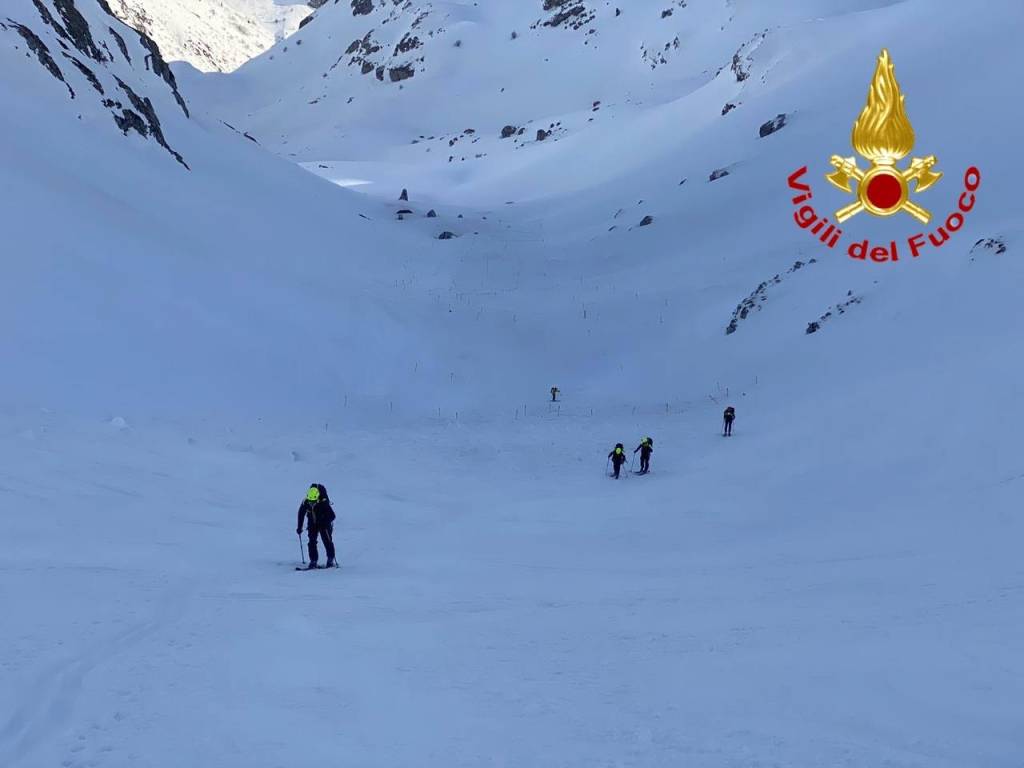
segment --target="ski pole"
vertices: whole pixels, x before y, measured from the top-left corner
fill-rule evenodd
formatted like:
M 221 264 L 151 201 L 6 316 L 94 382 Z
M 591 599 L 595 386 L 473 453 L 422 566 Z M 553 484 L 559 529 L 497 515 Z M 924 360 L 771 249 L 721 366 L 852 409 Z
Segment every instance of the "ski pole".
M 298 541 L 300 549 L 300 556 L 303 564 L 305 564 L 305 560 L 304 551 L 302 546 L 301 531 L 298 535 Z

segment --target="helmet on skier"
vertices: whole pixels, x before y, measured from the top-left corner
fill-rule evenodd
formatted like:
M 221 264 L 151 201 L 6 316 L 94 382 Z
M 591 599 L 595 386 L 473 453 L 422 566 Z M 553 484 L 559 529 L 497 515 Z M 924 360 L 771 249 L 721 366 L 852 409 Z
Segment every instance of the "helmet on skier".
M 653 442 L 652 438 L 648 437 L 644 437 L 642 441 L 642 444 L 653 447 Z
M 317 485 L 312 485 L 309 489 L 307 493 L 306 500 L 312 503 L 315 503 L 319 501 L 321 497 L 320 491 Z
M 619 443 L 617 443 L 614 450 L 615 453 L 619 454 L 623 453 L 624 449 L 624 448 L 623 444 Z

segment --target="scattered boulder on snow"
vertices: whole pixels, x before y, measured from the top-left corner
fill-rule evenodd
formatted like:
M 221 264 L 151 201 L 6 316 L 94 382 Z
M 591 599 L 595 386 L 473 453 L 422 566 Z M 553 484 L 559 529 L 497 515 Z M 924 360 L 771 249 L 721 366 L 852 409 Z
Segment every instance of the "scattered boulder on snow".
M 653 216 L 649 215 L 645 215 L 638 225 L 640 227 L 645 227 L 651 225 L 654 221 Z
M 788 116 L 784 113 L 780 113 L 774 118 L 762 124 L 759 130 L 759 137 L 763 138 L 779 130 L 787 124 Z
M 712 172 L 709 177 L 709 183 L 719 179 L 729 175 L 730 172 L 726 169 L 717 169 Z
M 408 193 L 407 189 L 403 188 L 399 198 L 400 201 L 408 201 L 409 199 Z
M 736 108 L 737 105 L 731 103 L 726 103 L 723 108 L 721 113 L 723 117 L 726 114 Z
M 506 139 L 515 136 L 520 129 L 516 126 L 512 125 L 507 125 L 502 128 L 501 134 L 501 138 Z
M 536 140 L 539 142 L 546 140 L 550 136 L 549 132 L 543 129 L 538 129 L 536 136 Z
M 447 240 L 454 239 L 458 236 L 449 231 L 445 231 L 439 234 L 437 239 L 442 240 Z
M 426 217 L 429 218 L 436 218 L 437 214 L 435 210 L 431 209 L 427 212 Z

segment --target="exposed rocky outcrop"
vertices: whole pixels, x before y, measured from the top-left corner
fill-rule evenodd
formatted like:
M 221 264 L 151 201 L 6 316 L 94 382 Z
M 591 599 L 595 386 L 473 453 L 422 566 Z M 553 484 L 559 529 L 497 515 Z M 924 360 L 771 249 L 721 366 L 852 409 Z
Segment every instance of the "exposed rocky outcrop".
M 114 78 L 121 89 L 129 99 L 136 112 L 144 119 L 144 130 L 140 130 L 136 121 L 132 120 L 132 127 L 144 137 L 151 136 L 179 162 L 185 169 L 189 167 L 180 154 L 169 146 L 164 136 L 160 121 L 149 98 L 139 96 L 122 80 L 115 75 Z M 122 118 L 128 119 L 129 110 L 123 108 L 119 103 L 114 107 L 122 111 Z M 119 126 L 127 135 L 127 130 L 118 122 Z
M 31 29 L 8 18 L 9 26 L 17 31 L 37 58 L 42 66 L 54 77 L 65 85 L 72 99 L 75 99 L 75 92 L 67 82 L 60 68 L 52 56 L 49 49 L 45 44 Z M 8 25 L 2 25 L 6 30 Z
M 179 91 L 175 76 L 163 58 L 157 45 L 151 38 L 140 32 L 139 41 L 148 52 L 146 59 L 146 65 L 151 71 L 162 79 L 170 87 L 176 101 L 187 118 L 191 116 L 184 100 Z
M 759 129 L 759 137 L 763 138 L 779 130 L 787 124 L 788 116 L 784 113 L 780 113 L 774 118 L 762 124 Z
M 761 310 L 764 304 L 768 299 L 768 292 L 771 286 L 780 284 L 785 279 L 783 275 L 777 274 L 772 278 L 762 282 L 753 292 L 738 305 L 734 311 L 731 319 L 725 330 L 725 335 L 731 335 L 737 330 L 740 323 L 748 318 L 750 314 Z M 797 260 L 784 274 L 790 275 L 817 261 L 813 258 L 806 262 Z
M 161 91 L 165 83 L 187 118 L 188 112 L 173 76 L 155 43 L 145 35 L 138 36 L 141 50 L 146 52 L 146 71 L 135 71 L 130 43 L 115 27 L 106 23 L 113 15 L 107 0 L 30 0 L 39 18 L 16 21 L 9 19 L 0 28 L 17 33 L 44 69 L 66 87 L 71 99 L 83 98 L 87 92 L 73 86 L 84 82 L 98 95 L 100 104 L 110 111 L 115 124 L 125 134 L 133 132 L 144 138 L 151 138 L 187 169 L 187 164 L 181 154 L 170 146 L 154 103 L 145 93 L 149 86 Z M 97 14 L 103 23 L 92 27 L 89 19 L 96 20 Z M 147 71 L 155 73 L 163 82 L 159 84 Z M 113 95 L 119 91 L 123 95 L 120 100 Z M 116 57 L 112 50 L 119 50 L 121 55 Z M 140 61 L 144 56 L 137 52 Z M 59 48 L 60 56 L 54 54 Z
M 999 238 L 981 238 L 972 247 L 970 253 L 970 261 L 974 262 L 977 256 L 988 252 L 989 254 L 1000 255 L 1006 253 L 1007 247 L 1003 239 Z
M 835 317 L 844 314 L 851 306 L 862 303 L 862 297 L 854 296 L 853 291 L 848 291 L 847 296 L 847 300 L 831 307 L 816 321 L 809 322 L 805 330 L 805 334 L 812 334 L 821 329 L 822 324 Z

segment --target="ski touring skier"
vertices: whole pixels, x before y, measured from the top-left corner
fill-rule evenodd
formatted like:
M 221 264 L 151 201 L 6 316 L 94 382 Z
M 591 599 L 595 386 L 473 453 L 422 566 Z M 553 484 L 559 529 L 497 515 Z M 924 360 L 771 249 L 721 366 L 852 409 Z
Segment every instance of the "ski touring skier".
M 308 535 L 308 545 L 309 561 L 306 570 L 318 569 L 318 552 L 317 541 L 318 537 L 323 543 L 327 559 L 327 568 L 337 567 L 335 546 L 333 540 L 333 524 L 336 516 L 329 499 L 326 489 L 322 484 L 315 483 L 310 485 L 306 496 L 298 510 L 296 531 L 300 538 L 305 522 Z
M 550 391 L 552 400 L 552 402 L 556 402 L 558 394 L 560 393 L 560 388 L 553 386 Z
M 724 425 L 723 436 L 732 436 L 732 426 L 735 419 L 735 408 L 732 406 L 728 406 L 724 412 Z
M 613 468 L 613 476 L 615 479 L 619 479 L 622 466 L 626 460 L 623 443 L 617 443 L 614 449 L 609 453 L 608 457 L 612 464 Z
M 650 471 L 650 458 L 653 451 L 653 440 L 649 437 L 644 437 L 641 442 L 634 451 L 634 456 L 639 450 L 640 454 L 640 471 L 638 474 L 644 475 Z

